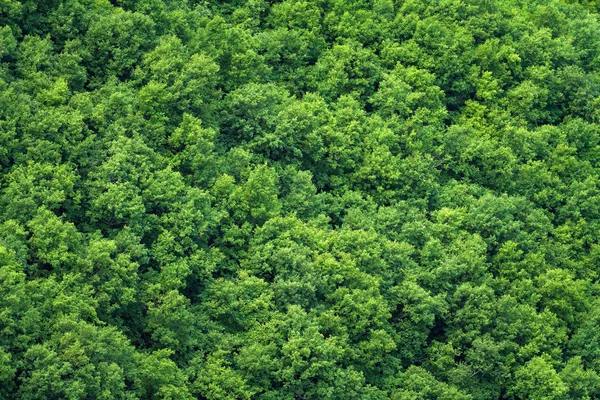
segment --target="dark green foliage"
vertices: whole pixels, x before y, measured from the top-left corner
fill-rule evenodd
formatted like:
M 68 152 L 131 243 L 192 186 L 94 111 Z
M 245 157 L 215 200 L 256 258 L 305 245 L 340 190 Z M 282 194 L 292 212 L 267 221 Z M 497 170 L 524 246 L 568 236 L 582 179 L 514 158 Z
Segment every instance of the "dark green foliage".
M 598 1 L 428 0 L 238 0 L 229 2 L 186 0 L 0 0 L 0 399 L 449 399 L 600 399 L 600 26 Z

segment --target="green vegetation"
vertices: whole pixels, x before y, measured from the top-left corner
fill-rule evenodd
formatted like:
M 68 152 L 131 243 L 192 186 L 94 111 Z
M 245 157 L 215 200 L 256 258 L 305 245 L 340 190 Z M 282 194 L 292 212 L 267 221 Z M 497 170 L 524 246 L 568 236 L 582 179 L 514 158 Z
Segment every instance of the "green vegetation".
M 290 399 L 434 399 L 447 400 L 510 399 L 555 400 L 600 398 L 600 24 L 597 1 L 466 0 L 0 0 L 0 399 Z

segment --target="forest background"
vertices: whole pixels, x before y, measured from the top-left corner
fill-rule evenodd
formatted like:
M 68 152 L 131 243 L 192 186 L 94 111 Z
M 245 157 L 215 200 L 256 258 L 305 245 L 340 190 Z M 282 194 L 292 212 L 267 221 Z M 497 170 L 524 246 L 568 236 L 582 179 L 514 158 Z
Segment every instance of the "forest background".
M 600 23 L 595 2 L 568 3 L 551 0 L 242 0 L 226 1 L 168 0 L 0 0 L 0 399 L 582 399 L 600 398 Z

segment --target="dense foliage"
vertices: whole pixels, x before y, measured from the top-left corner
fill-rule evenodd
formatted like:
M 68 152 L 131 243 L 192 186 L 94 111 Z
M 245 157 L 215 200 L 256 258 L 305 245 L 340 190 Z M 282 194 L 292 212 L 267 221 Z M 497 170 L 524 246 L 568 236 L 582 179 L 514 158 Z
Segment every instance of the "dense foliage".
M 600 398 L 600 23 L 595 2 L 512 0 L 212 0 L 0 0 L 0 399 L 583 399 Z

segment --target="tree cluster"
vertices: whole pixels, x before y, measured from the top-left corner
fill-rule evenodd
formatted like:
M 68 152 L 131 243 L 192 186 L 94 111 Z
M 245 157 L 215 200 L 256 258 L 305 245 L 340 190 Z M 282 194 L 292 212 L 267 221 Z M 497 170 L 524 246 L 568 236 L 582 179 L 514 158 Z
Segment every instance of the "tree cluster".
M 238 399 L 555 400 L 600 398 L 600 21 L 596 1 L 518 0 L 0 0 L 0 399 Z

